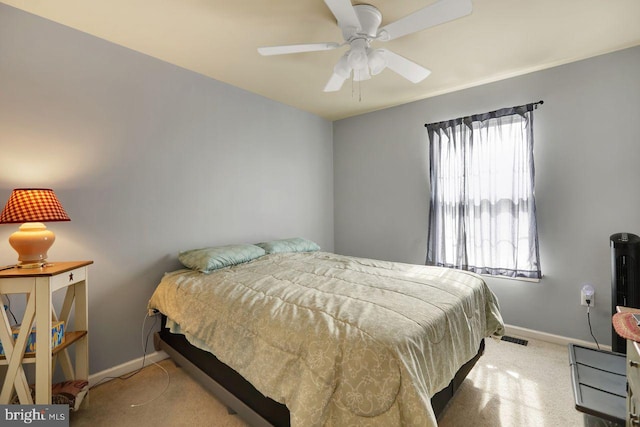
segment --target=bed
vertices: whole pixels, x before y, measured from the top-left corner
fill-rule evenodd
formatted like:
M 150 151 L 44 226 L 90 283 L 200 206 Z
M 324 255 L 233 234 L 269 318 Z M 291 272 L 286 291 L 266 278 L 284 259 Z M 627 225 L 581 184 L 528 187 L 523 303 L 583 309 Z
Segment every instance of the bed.
M 313 249 L 304 251 L 271 251 L 210 269 L 184 263 L 192 268 L 166 273 L 149 301 L 149 308 L 163 313 L 163 327 L 156 337 L 156 348 L 164 350 L 252 425 L 331 426 L 365 425 L 378 426 L 437 426 L 437 416 L 483 351 L 485 337 L 503 334 L 503 325 L 496 298 L 480 277 L 472 273 L 437 267 L 420 266 L 343 256 Z

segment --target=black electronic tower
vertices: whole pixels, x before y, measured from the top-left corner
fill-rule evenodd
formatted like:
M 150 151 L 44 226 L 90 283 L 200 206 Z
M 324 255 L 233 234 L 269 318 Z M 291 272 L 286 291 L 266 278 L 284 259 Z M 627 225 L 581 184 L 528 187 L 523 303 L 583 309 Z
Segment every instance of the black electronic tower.
M 612 315 L 616 313 L 616 306 L 622 306 L 640 308 L 640 237 L 630 233 L 617 233 L 610 237 L 611 254 L 612 292 L 611 304 L 612 308 Z M 612 326 L 612 351 L 626 354 L 626 341 L 616 333 Z

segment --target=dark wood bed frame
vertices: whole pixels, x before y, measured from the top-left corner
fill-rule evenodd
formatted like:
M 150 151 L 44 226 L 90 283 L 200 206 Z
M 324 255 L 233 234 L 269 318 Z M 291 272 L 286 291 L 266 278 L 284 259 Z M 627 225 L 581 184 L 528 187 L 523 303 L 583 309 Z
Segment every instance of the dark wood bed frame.
M 290 415 L 286 406 L 263 395 L 257 390 L 245 379 L 227 365 L 219 361 L 212 353 L 196 348 L 187 341 L 184 335 L 172 334 L 166 326 L 166 317 L 162 315 L 161 330 L 154 335 L 154 341 L 155 349 L 164 351 L 181 367 L 222 402 L 228 409 L 230 413 L 235 413 L 250 425 L 256 427 L 268 426 L 285 427 L 290 425 Z M 484 352 L 485 344 L 483 339 L 477 354 L 460 369 L 447 387 L 433 396 L 431 401 L 436 417 L 440 416 L 444 409 L 476 362 Z

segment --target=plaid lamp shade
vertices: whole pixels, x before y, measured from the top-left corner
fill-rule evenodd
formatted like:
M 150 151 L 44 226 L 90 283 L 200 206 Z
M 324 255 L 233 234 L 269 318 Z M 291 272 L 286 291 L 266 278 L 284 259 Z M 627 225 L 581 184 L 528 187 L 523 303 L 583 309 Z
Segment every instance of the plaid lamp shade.
M 55 195 L 53 190 L 49 189 L 44 189 L 26 188 L 24 189 L 14 189 L 4 209 L 0 215 L 0 223 L 50 222 L 53 221 L 71 221 Z

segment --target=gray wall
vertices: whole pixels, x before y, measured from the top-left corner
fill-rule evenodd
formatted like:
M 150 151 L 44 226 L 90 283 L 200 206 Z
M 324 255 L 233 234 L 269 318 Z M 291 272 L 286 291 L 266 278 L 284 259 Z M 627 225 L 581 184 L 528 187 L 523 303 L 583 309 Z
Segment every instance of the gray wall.
M 148 299 L 163 273 L 178 267 L 177 251 L 210 245 L 260 241 L 272 238 L 303 236 L 316 241 L 326 250 L 333 250 L 332 124 L 321 118 L 266 99 L 82 33 L 0 4 L 0 209 L 14 187 L 41 186 L 53 188 L 72 219 L 70 223 L 48 223 L 58 238 L 49 255 L 51 260 L 91 259 L 89 296 L 90 326 L 90 367 L 92 374 L 141 356 L 141 327 Z M 0 265 L 15 263 L 16 256 L 6 239 L 18 226 L 1 225 L 0 232 Z
M 596 290 L 592 321 L 594 332 L 600 342 L 610 345 L 610 234 L 623 231 L 640 234 L 640 77 L 640 46 L 582 61 L 393 108 L 334 122 L 335 249 L 337 253 L 414 263 L 424 263 L 426 255 L 429 189 L 428 174 L 428 138 L 424 124 L 541 100 L 545 102 L 535 113 L 535 138 L 536 190 L 541 262 L 544 278 L 538 283 L 500 279 L 486 280 L 499 297 L 505 320 L 508 324 L 578 339 L 590 340 L 585 307 L 579 306 L 582 282 L 591 282 Z

